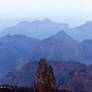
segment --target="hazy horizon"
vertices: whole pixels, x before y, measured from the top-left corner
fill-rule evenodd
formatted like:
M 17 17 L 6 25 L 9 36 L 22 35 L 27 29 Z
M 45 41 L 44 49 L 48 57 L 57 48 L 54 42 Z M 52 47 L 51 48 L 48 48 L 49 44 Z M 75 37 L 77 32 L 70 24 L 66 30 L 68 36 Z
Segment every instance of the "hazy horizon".
M 29 19 L 29 20 L 33 19 L 31 20 L 43 19 L 47 17 L 56 22 L 68 23 L 70 26 L 71 27 L 79 26 L 80 25 L 84 23 L 89 20 L 92 21 L 92 1 L 90 0 L 67 0 L 69 1 L 65 0 L 37 0 L 39 1 L 35 0 L 0 0 L 0 20 L 5 20 L 5 21 L 9 20 L 16 21 Z
M 25 21 L 27 21 L 31 23 L 33 21 L 40 20 L 38 21 L 45 20 L 47 18 L 55 23 L 64 23 L 68 24 L 70 28 L 74 28 L 80 26 L 84 24 L 88 21 L 92 21 L 92 20 L 88 20 L 84 21 L 81 22 L 77 20 L 75 21 L 76 20 L 68 21 L 66 17 L 65 21 L 66 20 L 65 22 L 63 18 L 60 22 L 60 19 L 59 21 L 54 19 L 52 19 L 48 17 L 43 17 L 45 18 L 33 18 L 35 19 L 27 18 L 11 18 L 7 19 L 9 18 L 5 19 L 0 19 L 0 31 L 2 31 L 7 28 L 10 27 L 11 27 L 17 24 L 18 23 Z M 80 22 L 80 23 L 79 24 L 79 22 Z

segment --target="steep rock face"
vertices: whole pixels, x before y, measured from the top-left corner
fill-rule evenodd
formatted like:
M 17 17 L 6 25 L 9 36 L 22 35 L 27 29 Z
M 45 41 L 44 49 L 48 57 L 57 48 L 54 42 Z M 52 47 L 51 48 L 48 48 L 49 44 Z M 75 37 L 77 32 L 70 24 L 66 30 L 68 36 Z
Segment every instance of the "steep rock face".
M 20 67 L 13 71 L 9 73 L 8 74 L 1 82 L 1 84 L 13 85 L 16 86 L 14 85 L 18 86 L 31 87 L 29 86 L 33 87 L 35 74 L 36 69 L 38 62 L 39 61 L 31 61 L 27 63 L 21 67 Z M 75 72 L 79 71 L 83 71 L 86 70 L 87 66 L 84 64 L 82 64 L 74 62 L 62 62 L 52 61 L 47 62 L 53 67 L 54 73 L 56 80 L 57 85 L 60 90 L 62 86 L 65 90 L 65 87 L 67 90 L 67 84 L 72 78 L 75 73 Z
M 56 81 L 54 77 L 53 70 L 51 66 L 51 64 L 50 66 L 45 58 L 42 58 L 38 64 L 36 75 L 34 87 L 35 92 L 57 92 L 57 90 L 58 90 L 56 85 Z
M 85 40 L 81 42 L 79 46 L 80 54 L 80 55 L 84 62 L 85 62 L 86 60 L 87 64 L 90 64 L 92 60 L 92 40 L 88 39 L 89 40 Z
M 1 37 L 0 40 L 0 53 L 1 51 L 0 56 L 0 73 L 1 71 L 0 75 L 1 73 L 5 73 L 9 72 L 19 66 L 30 60 L 31 56 L 30 59 L 28 56 L 31 55 L 32 57 L 32 52 L 33 54 L 35 48 L 37 47 L 40 42 L 39 40 L 32 38 L 27 37 L 23 35 L 8 35 L 4 37 Z
M 79 51 L 78 47 L 79 43 L 71 37 L 64 32 L 65 31 L 61 31 L 55 35 L 52 36 L 47 38 L 47 39 L 42 40 L 39 48 L 36 49 L 37 54 L 36 52 L 35 54 L 35 58 L 37 59 L 40 59 L 41 57 L 45 57 L 49 60 L 62 61 L 80 61 Z
M 69 84 L 68 89 L 72 90 L 74 92 L 92 92 L 92 65 L 91 65 L 85 70 L 87 71 L 84 71 L 76 72 L 73 78 L 72 79 Z

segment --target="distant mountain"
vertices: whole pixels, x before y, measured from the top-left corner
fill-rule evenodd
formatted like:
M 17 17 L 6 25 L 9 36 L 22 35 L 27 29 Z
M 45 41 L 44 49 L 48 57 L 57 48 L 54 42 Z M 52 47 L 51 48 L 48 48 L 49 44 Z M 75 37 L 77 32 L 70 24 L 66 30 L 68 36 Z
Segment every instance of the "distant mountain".
M 75 39 L 79 41 L 82 41 L 88 39 L 92 39 L 92 21 L 87 21 L 86 23 L 80 26 L 75 28 L 71 28 L 69 32 L 69 30 L 66 32 L 70 34 L 68 35 L 70 35 Z
M 80 55 L 79 57 L 78 45 L 79 43 L 75 40 L 74 40 L 64 32 L 62 31 L 60 32 L 55 35 L 44 40 L 40 41 L 36 39 L 27 37 L 22 35 L 13 35 L 7 34 L 9 35 L 0 38 L 0 53 L 1 51 L 0 56 L 0 78 L 6 73 L 31 60 L 38 60 L 42 57 L 46 57 L 48 60 L 67 61 L 79 61 Z
M 47 18 L 43 20 L 38 20 L 31 22 L 24 21 L 24 22 L 19 23 L 16 25 L 12 27 L 7 28 L 0 33 L 0 36 L 3 36 L 9 34 L 7 33 L 12 34 L 20 34 L 25 35 L 31 37 L 38 38 L 39 39 L 43 39 L 55 34 L 59 31 L 61 30 L 65 30 L 68 29 L 68 24 L 60 23 L 55 23 L 49 19 Z
M 85 61 L 90 64 L 92 61 L 92 40 L 85 40 L 81 42 L 79 46 L 80 54 L 80 55 L 84 60 L 82 61 Z
M 29 58 L 27 56 L 29 53 L 30 51 L 30 55 L 32 54 L 35 48 L 39 45 L 40 41 L 36 39 L 26 37 L 22 35 L 18 35 L 10 36 L 12 35 L 7 35 L 7 36 L 0 38 L 0 72 L 3 72 L 4 73 L 16 68 L 16 66 L 26 63 L 23 61 L 27 60 L 26 61 L 28 60 L 29 62 Z
M 0 38 L 0 69 L 0 79 L 3 75 L 3 73 L 5 73 L 9 72 L 14 69 L 31 60 L 36 61 L 43 57 L 45 57 L 49 60 L 58 61 L 75 61 L 84 63 L 88 64 L 92 64 L 92 50 L 91 52 L 92 45 L 92 41 L 90 40 L 86 40 L 80 43 L 75 40 L 64 32 L 65 31 L 61 31 L 56 34 L 41 41 L 40 41 L 37 39 L 31 38 L 21 35 L 9 35 Z
M 79 52 L 78 47 L 79 43 L 71 37 L 64 32 L 65 31 L 61 31 L 57 33 L 57 34 L 50 37 L 46 39 L 42 40 L 39 49 L 38 47 L 35 54 L 35 58 L 37 58 L 37 60 L 41 58 L 41 57 L 45 57 L 49 60 L 56 60 L 61 61 L 59 60 L 64 61 L 79 61 L 80 57 L 79 56 Z
M 8 34 L 13 34 L 11 35 L 18 34 L 24 35 L 26 36 L 35 38 L 40 39 L 42 40 L 47 38 L 51 36 L 56 34 L 57 33 L 61 30 L 63 30 L 69 35 L 73 38 L 78 41 L 82 41 L 88 39 L 92 39 L 92 21 L 87 21 L 86 23 L 74 28 L 69 28 L 69 25 L 65 23 L 58 23 L 54 22 L 47 18 L 46 19 L 40 20 L 36 20 L 31 22 L 25 21 L 19 23 L 14 26 L 9 27 L 5 29 L 0 32 L 0 37 L 4 36 Z

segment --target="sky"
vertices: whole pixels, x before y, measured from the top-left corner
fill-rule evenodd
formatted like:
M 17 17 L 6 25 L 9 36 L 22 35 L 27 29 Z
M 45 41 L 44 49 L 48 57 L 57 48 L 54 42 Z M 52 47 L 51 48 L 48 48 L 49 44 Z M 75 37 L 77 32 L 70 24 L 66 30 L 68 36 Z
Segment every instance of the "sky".
M 42 19 L 46 17 L 47 17 L 53 20 L 54 21 L 61 22 L 70 23 L 71 26 L 75 26 L 83 23 L 88 20 L 92 20 L 92 0 L 0 0 L 0 19 L 15 19 L 19 18 L 23 19 L 21 18 L 30 19 Z

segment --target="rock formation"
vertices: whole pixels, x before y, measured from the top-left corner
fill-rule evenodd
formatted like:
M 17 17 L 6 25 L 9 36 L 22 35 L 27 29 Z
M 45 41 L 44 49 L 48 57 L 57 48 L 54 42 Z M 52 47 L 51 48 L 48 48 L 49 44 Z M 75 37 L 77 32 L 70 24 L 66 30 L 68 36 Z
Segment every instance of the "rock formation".
M 38 64 L 37 71 L 36 70 L 36 75 L 34 87 L 34 91 L 37 92 L 58 92 L 57 85 L 56 87 L 56 82 L 53 72 L 53 68 L 52 70 L 51 64 L 50 66 L 45 58 L 42 58 Z
M 34 88 L 28 87 L 20 87 L 16 86 L 4 85 L 0 85 L 0 92 L 73 92 L 70 90 L 65 90 L 67 89 L 62 90 L 58 90 L 57 86 L 56 85 L 56 81 L 54 75 L 53 70 L 51 66 L 51 64 L 50 66 L 45 58 L 42 58 L 38 64 L 38 67 L 37 68 L 35 81 Z M 27 67 L 26 71 L 28 71 L 26 73 L 30 71 L 31 72 L 29 69 L 28 65 Z M 24 73 L 26 76 L 28 75 Z M 31 76 L 30 79 L 31 80 L 32 80 Z M 28 64 L 30 66 L 29 62 Z M 20 71 L 19 75 L 21 73 Z M 26 78 L 28 78 L 27 76 Z

